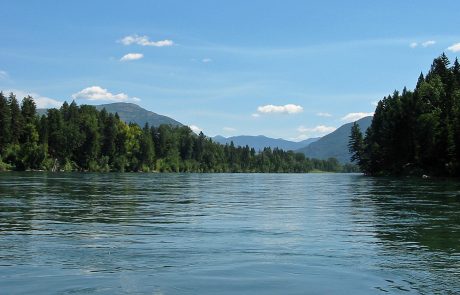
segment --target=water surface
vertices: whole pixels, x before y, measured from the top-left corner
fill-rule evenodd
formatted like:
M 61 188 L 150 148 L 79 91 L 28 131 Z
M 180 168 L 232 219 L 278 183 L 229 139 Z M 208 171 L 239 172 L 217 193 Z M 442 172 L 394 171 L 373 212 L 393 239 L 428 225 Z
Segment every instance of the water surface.
M 460 294 L 460 183 L 441 181 L 382 179 L 369 178 L 354 174 L 148 174 L 0 173 L 0 294 L 434 294 Z

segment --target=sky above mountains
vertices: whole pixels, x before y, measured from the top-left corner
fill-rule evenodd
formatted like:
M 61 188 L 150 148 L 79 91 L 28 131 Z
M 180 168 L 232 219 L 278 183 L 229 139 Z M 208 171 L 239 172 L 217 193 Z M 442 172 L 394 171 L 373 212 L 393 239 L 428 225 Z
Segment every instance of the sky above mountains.
M 303 1 L 174 1 L 29 1 L 5 1 L 1 2 L 0 91 L 13 91 L 20 96 L 30 94 L 36 98 L 39 107 L 58 107 L 64 100 L 92 104 L 124 101 L 133 102 L 149 110 L 169 116 L 209 135 L 263 135 L 291 140 L 299 140 L 323 135 L 346 123 L 373 113 L 377 101 L 394 90 L 414 87 L 419 73 L 427 71 L 433 59 L 444 51 L 451 59 L 460 54 L 460 1 Z

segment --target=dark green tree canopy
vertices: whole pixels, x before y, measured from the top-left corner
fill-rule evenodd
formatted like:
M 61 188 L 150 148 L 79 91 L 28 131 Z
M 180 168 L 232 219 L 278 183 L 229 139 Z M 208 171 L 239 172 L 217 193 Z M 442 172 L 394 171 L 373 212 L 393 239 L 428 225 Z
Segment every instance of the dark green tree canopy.
M 420 74 L 414 91 L 409 91 L 405 88 L 401 93 L 396 92 L 382 99 L 377 105 L 371 126 L 367 131 L 361 145 L 358 130 L 353 129 L 349 147 L 354 159 L 365 173 L 372 175 L 426 174 L 444 176 L 460 176 L 460 81 L 459 77 L 460 67 L 457 58 L 451 67 L 447 55 L 443 54 L 434 60 L 426 77 Z
M 122 122 L 117 114 L 109 114 L 105 109 L 98 111 L 92 106 L 85 105 L 79 106 L 73 101 L 69 105 L 66 101 L 60 109 L 48 109 L 46 116 L 37 117 L 35 104 L 32 97 L 24 97 L 20 107 L 13 93 L 6 99 L 3 93 L 0 93 L 0 161 L 15 170 L 38 169 L 54 171 L 132 171 L 193 172 L 308 172 L 313 170 L 334 171 L 341 171 L 342 167 L 335 159 L 323 160 L 308 159 L 302 154 L 275 149 L 266 149 L 258 153 L 248 147 L 235 147 L 233 143 L 225 146 L 214 142 L 201 133 L 197 135 L 187 126 L 178 127 L 163 124 L 157 128 L 146 125 L 142 128 L 135 124 Z M 356 171 L 356 167 L 347 165 L 346 172 Z

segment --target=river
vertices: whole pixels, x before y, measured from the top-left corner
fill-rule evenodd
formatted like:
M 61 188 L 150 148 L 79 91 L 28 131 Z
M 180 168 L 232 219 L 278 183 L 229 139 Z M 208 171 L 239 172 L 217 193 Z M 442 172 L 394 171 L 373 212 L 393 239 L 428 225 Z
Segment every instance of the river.
M 0 174 L 0 294 L 296 294 L 460 294 L 460 183 L 417 179 L 371 178 L 356 174 L 118 174 L 8 172 Z

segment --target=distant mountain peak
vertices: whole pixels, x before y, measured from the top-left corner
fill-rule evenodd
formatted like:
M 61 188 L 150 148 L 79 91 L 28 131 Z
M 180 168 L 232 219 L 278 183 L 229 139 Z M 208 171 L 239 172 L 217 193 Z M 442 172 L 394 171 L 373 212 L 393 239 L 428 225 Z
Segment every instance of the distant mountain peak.
M 169 117 L 155 113 L 156 112 L 149 111 L 136 104 L 127 102 L 118 102 L 112 103 L 99 105 L 95 106 L 99 111 L 105 108 L 107 112 L 112 113 L 117 113 L 122 120 L 126 122 L 132 122 L 137 124 L 142 127 L 147 123 L 151 126 L 159 127 L 159 125 L 166 124 L 176 126 L 182 126 L 183 124 Z
M 354 122 L 352 122 L 343 125 L 335 130 L 335 131 L 322 137 L 322 138 L 311 144 L 303 148 L 297 150 L 297 152 L 304 153 L 307 157 L 321 159 L 327 159 L 332 157 L 337 159 L 341 163 L 350 163 L 350 154 L 348 150 L 348 143 L 349 137 L 351 133 L 351 128 Z M 358 120 L 356 122 L 359 126 L 364 135 L 365 132 L 371 124 L 373 116 L 369 116 Z
M 98 105 L 93 105 L 99 110 L 106 109 L 107 112 L 112 113 L 118 113 L 120 119 L 128 123 L 132 122 L 137 124 L 142 127 L 147 123 L 151 126 L 157 127 L 160 125 L 165 124 L 175 126 L 183 126 L 183 124 L 167 116 L 161 115 L 151 111 L 149 111 L 134 103 L 126 102 L 113 102 L 115 103 L 110 103 Z M 38 109 L 37 112 L 39 114 L 46 114 L 47 109 Z

